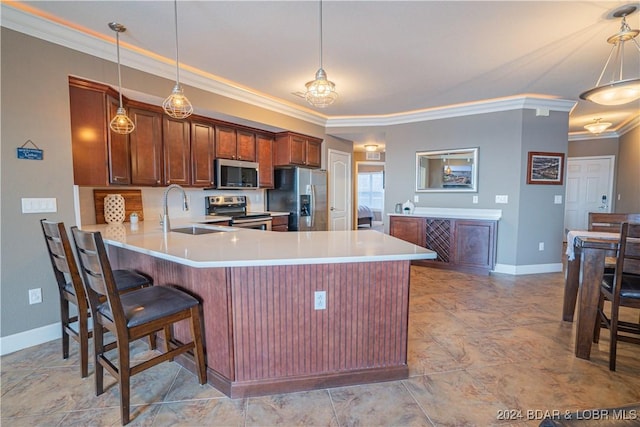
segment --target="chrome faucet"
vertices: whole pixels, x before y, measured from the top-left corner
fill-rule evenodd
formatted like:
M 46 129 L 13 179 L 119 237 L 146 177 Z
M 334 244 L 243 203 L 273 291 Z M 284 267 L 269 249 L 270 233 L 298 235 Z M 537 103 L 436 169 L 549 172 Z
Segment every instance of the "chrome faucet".
M 168 210 L 168 194 L 170 190 L 174 188 L 180 190 L 182 194 L 183 198 L 183 211 L 188 211 L 189 209 L 187 196 L 185 190 L 179 185 L 175 184 L 171 184 L 165 189 L 163 197 L 163 212 L 161 220 L 161 224 L 163 227 L 163 232 L 166 233 L 171 230 L 169 217 Z

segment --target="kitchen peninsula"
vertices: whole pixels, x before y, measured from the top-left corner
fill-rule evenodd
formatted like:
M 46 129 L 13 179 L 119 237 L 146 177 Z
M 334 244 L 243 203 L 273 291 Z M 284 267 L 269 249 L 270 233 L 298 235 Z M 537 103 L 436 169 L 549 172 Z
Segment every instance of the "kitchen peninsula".
M 164 233 L 155 222 L 143 222 L 132 228 L 130 224 L 82 226 L 85 230 L 101 232 L 108 246 L 112 267 L 134 268 L 153 277 L 155 285 L 176 285 L 194 294 L 202 301 L 208 377 L 209 383 L 233 398 L 408 378 L 407 341 L 410 261 L 436 258 L 434 252 L 375 231 L 299 232 L 282 233 L 205 225 L 197 225 L 214 231 L 210 234 L 191 235 L 174 232 Z M 186 325 L 179 324 L 174 333 L 177 339 L 190 336 Z M 190 358 L 176 359 L 189 370 L 193 367 Z

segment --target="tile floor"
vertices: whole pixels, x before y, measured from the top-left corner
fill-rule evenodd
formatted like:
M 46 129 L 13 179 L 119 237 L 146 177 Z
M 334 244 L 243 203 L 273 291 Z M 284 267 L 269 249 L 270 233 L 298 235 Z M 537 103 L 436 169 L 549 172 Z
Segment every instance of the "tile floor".
M 563 273 L 513 277 L 504 275 L 478 276 L 413 266 L 412 271 L 409 354 L 410 377 L 406 380 L 288 394 L 232 400 L 211 387 L 198 385 L 196 377 L 175 363 L 162 364 L 134 377 L 132 383 L 132 425 L 167 426 L 469 426 L 509 425 L 514 426 L 537 426 L 545 411 L 568 411 L 617 406 L 640 402 L 640 347 L 620 342 L 617 373 L 608 371 L 608 331 L 603 331 L 601 342 L 592 349 L 591 362 L 573 357 L 574 325 L 561 321 Z M 1 424 L 8 426 L 104 426 L 120 424 L 117 387 L 111 386 L 101 397 L 95 397 L 93 376 L 80 379 L 76 344 L 72 342 L 73 355 L 66 361 L 61 358 L 58 341 L 54 341 L 1 357 Z M 138 357 L 144 357 L 147 352 L 145 342 L 133 347 Z M 105 376 L 105 384 L 115 384 L 109 376 Z M 505 413 L 513 419 L 500 419 Z M 634 316 L 638 313 L 626 312 L 627 317 Z

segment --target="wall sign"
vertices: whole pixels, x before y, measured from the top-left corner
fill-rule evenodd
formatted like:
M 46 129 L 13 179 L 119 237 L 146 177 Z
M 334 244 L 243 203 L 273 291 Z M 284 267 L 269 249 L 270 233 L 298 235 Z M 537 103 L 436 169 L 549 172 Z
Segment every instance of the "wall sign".
M 38 160 L 43 160 L 43 150 L 39 149 L 31 140 L 27 140 L 22 146 L 17 148 L 17 159 Z M 36 148 L 25 148 L 25 144 L 26 145 L 30 143 Z

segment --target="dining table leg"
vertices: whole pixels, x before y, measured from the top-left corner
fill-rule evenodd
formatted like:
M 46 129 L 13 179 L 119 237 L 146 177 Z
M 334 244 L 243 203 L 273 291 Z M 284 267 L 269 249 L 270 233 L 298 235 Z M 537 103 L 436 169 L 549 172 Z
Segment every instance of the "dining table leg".
M 579 287 L 581 262 L 580 261 L 580 256 L 575 256 L 573 260 L 567 260 L 567 272 L 565 282 L 562 317 L 563 321 L 573 322 Z
M 582 267 L 582 272 L 581 283 L 579 293 L 579 306 L 576 329 L 575 352 L 576 357 L 589 360 L 598 310 L 601 283 L 604 270 L 605 258 L 605 251 L 598 249 L 586 248 L 582 248 L 582 257 L 581 261 Z M 580 256 L 580 252 L 576 252 L 576 257 Z

